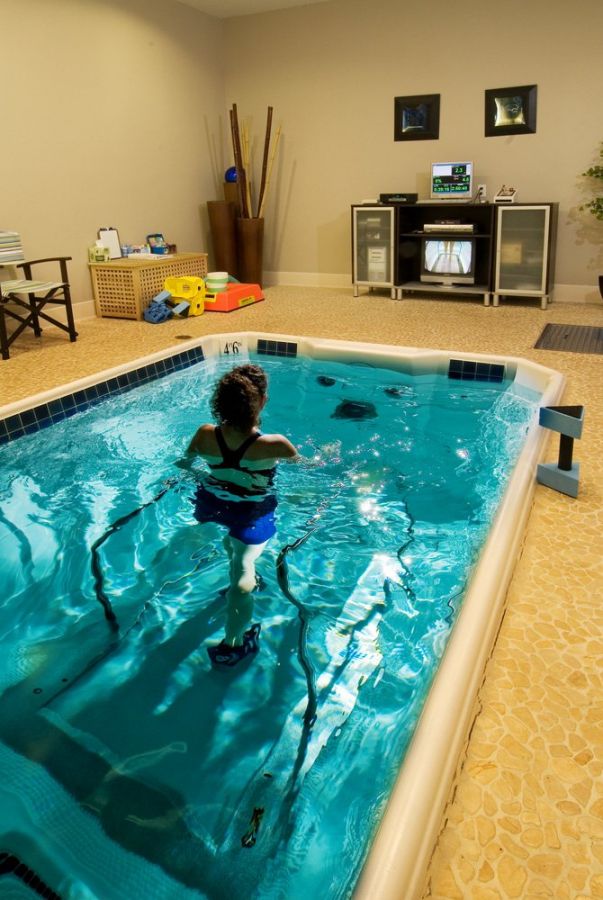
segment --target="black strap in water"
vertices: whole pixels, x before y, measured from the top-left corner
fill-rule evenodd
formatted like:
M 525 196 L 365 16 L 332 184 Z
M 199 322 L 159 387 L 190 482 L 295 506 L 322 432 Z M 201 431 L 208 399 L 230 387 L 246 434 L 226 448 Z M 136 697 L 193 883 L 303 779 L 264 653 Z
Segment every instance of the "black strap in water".
M 328 500 L 324 500 L 318 507 L 316 512 L 305 524 L 306 530 L 302 536 L 292 543 L 284 546 L 278 554 L 276 565 L 277 580 L 280 588 L 288 600 L 296 607 L 301 624 L 298 641 L 298 657 L 306 678 L 307 686 L 308 702 L 303 716 L 304 728 L 309 733 L 316 719 L 317 700 L 314 676 L 314 672 L 307 656 L 307 632 L 311 613 L 295 597 L 289 588 L 287 555 L 296 550 L 304 544 L 319 527 L 321 514 L 338 498 L 345 486 L 344 482 L 339 482 L 335 495 Z
M 166 481 L 161 491 L 149 501 L 115 521 L 97 541 L 91 546 L 91 567 L 94 580 L 94 588 L 97 599 L 104 609 L 105 617 L 113 629 L 117 629 L 119 625 L 110 601 L 103 589 L 103 575 L 98 551 L 105 541 L 145 509 L 163 497 L 167 491 L 179 483 L 181 479 L 171 478 Z
M 289 787 L 285 796 L 285 802 L 292 802 L 297 789 L 297 778 L 305 759 L 311 732 L 317 717 L 317 695 L 315 681 L 315 674 L 307 654 L 307 634 L 310 620 L 313 614 L 295 597 L 289 586 L 287 557 L 289 553 L 296 550 L 304 544 L 319 527 L 321 514 L 330 507 L 346 487 L 346 481 L 341 481 L 336 486 L 337 490 L 334 495 L 320 503 L 315 514 L 306 523 L 306 530 L 302 536 L 292 543 L 284 546 L 279 553 L 276 565 L 277 579 L 279 586 L 286 597 L 296 608 L 301 625 L 298 640 L 298 657 L 306 679 L 308 700 L 303 717 L 303 725 L 295 762 L 289 780 Z
M 283 547 L 279 553 L 276 564 L 276 570 L 278 583 L 286 598 L 296 607 L 301 625 L 298 640 L 298 657 L 306 678 L 308 701 L 303 717 L 304 727 L 310 730 L 314 723 L 316 716 L 317 701 L 314 672 L 307 656 L 307 632 L 310 616 L 308 611 L 295 597 L 290 590 L 288 576 L 288 565 L 286 557 L 288 553 L 299 548 L 311 535 L 315 531 L 316 525 L 299 539 L 293 543 Z

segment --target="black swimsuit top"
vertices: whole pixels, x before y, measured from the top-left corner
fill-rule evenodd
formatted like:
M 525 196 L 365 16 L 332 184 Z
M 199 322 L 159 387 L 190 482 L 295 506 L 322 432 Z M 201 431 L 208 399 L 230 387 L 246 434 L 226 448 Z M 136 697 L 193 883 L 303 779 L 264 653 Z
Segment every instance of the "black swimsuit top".
M 205 457 L 211 473 L 206 480 L 205 487 L 224 499 L 248 499 L 255 500 L 264 497 L 270 490 L 274 481 L 276 466 L 276 460 L 247 460 L 243 462 L 242 459 L 247 450 L 262 434 L 258 431 L 246 438 L 238 448 L 232 449 L 227 446 L 221 430 L 218 425 L 214 431 L 222 459 L 218 462 L 215 457 Z
M 217 426 L 214 432 L 223 460 L 220 464 L 209 465 L 212 470 L 228 468 L 241 470 L 240 461 L 249 447 L 260 437 L 261 433 L 257 431 L 244 440 L 242 444 L 236 449 L 229 448 L 226 443 L 220 427 Z

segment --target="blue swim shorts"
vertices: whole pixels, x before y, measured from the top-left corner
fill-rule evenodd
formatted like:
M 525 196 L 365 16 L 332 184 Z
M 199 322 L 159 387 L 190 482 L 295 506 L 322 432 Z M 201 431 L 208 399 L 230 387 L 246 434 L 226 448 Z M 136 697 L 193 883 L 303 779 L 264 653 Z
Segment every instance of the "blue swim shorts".
M 229 501 L 220 499 L 200 485 L 196 492 L 194 500 L 195 506 L 194 515 L 198 522 L 203 523 L 212 522 L 227 528 L 230 536 L 248 545 L 261 544 L 268 540 L 276 533 L 275 512 L 277 501 L 275 495 L 268 495 L 257 501 Z

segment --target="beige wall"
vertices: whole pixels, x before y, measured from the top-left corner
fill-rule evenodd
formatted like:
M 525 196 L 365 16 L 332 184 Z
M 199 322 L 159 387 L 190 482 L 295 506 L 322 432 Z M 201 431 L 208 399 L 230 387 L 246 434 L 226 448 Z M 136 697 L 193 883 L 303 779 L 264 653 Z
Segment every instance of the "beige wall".
M 94 242 L 99 225 L 118 227 L 122 242 L 143 242 L 147 233 L 161 231 L 182 250 L 205 249 L 198 205 L 217 190 L 207 131 L 215 131 L 225 109 L 221 22 L 181 4 L 143 0 L 0 0 L 0 38 L 2 45 L 2 123 L 0 127 L 0 228 L 20 230 L 28 256 L 71 255 L 70 273 L 76 301 L 92 297 L 87 264 L 87 247 Z
M 592 286 L 603 267 L 603 226 L 575 212 L 583 196 L 580 172 L 594 160 L 601 139 L 602 21 L 600 0 L 575 0 L 571 5 L 541 0 L 508 0 L 503 4 L 473 0 L 455 5 L 439 0 L 337 0 L 283 11 L 219 21 L 181 3 L 153 0 L 0 0 L 2 55 L 2 110 L 0 227 L 21 230 L 29 256 L 65 253 L 74 257 L 71 270 L 76 300 L 91 298 L 85 251 L 101 225 L 118 226 L 123 242 L 141 242 L 148 232 L 161 231 L 182 249 L 208 249 L 206 225 L 198 213 L 206 201 L 220 196 L 221 173 L 230 162 L 227 109 L 235 101 L 254 138 L 255 174 L 259 175 L 266 107 L 272 104 L 283 131 L 266 214 L 266 271 L 338 278 L 351 273 L 349 205 L 384 191 L 407 190 L 426 195 L 429 161 L 458 157 L 474 159 L 479 182 L 487 183 L 490 195 L 503 182 L 517 187 L 521 201 L 557 200 L 561 203 L 557 283 Z M 536 135 L 490 138 L 483 136 L 483 93 L 486 88 L 537 83 L 538 119 Z M 425 142 L 393 142 L 393 97 L 417 93 L 441 93 L 440 140 Z
M 299 272 L 341 273 L 350 271 L 349 205 L 385 191 L 416 191 L 427 197 L 429 162 L 465 157 L 475 161 L 478 182 L 487 184 L 490 198 L 503 182 L 517 187 L 520 201 L 559 201 L 560 211 L 556 282 L 593 286 L 603 267 L 603 224 L 575 211 L 583 198 L 581 173 L 594 159 L 603 136 L 601 109 L 603 14 L 600 0 L 575 0 L 571 4 L 544 0 L 465 0 L 460 5 L 444 0 L 335 0 L 317 5 L 233 20 L 226 25 L 227 55 L 240 61 L 226 70 L 226 100 L 253 116 L 255 133 L 261 141 L 266 104 L 272 104 L 284 130 L 275 208 L 268 209 L 266 269 Z M 484 90 L 524 84 L 538 84 L 537 132 L 533 135 L 484 137 Z M 393 142 L 393 97 L 436 92 L 441 95 L 440 139 L 436 141 Z

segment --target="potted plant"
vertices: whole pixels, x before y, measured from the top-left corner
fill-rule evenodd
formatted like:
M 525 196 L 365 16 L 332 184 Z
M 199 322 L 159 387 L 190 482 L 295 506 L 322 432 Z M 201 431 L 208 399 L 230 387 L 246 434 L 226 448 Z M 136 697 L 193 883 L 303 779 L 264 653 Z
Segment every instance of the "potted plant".
M 598 220 L 603 221 L 603 193 L 600 194 L 581 206 L 580 209 L 587 210 Z M 587 177 L 600 180 L 600 183 L 603 182 L 603 164 L 597 164 L 590 167 L 582 174 Z M 603 275 L 599 275 L 599 288 L 602 299 L 603 297 Z M 603 160 L 603 142 L 598 156 Z

